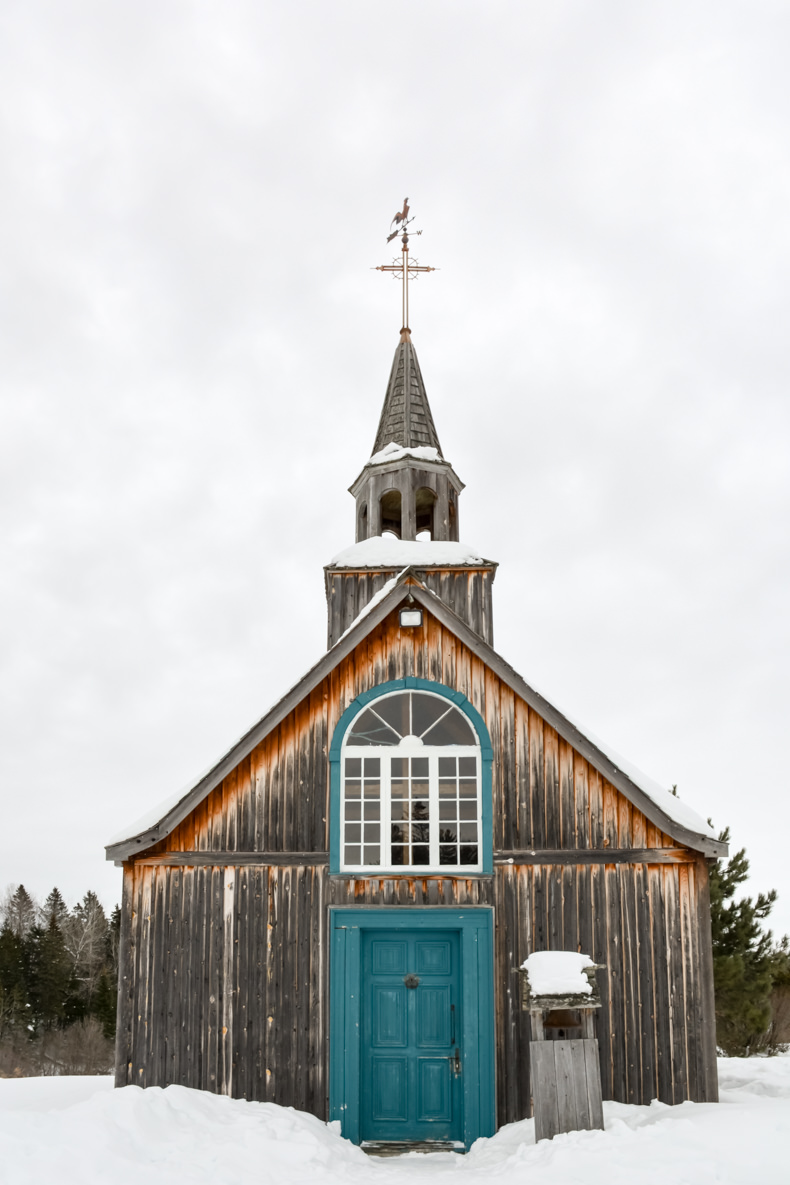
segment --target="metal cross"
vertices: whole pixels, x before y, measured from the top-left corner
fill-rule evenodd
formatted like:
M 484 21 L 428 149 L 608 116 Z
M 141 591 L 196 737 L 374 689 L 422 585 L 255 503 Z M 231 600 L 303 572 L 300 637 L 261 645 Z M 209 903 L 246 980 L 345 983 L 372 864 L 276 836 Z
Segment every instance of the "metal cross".
M 389 265 L 380 265 L 373 269 L 396 275 L 400 273 L 402 281 L 402 340 L 410 335 L 409 320 L 409 279 L 416 279 L 419 274 L 437 270 L 436 268 L 419 264 L 417 260 L 409 258 L 409 233 L 406 228 L 413 220 L 413 216 L 408 218 L 409 208 L 407 197 L 404 202 L 403 210 L 396 214 L 392 222 L 397 224 L 395 231 L 388 236 L 387 242 L 393 241 L 402 231 L 402 257 L 399 262 L 397 258 Z M 422 231 L 410 232 L 419 235 Z

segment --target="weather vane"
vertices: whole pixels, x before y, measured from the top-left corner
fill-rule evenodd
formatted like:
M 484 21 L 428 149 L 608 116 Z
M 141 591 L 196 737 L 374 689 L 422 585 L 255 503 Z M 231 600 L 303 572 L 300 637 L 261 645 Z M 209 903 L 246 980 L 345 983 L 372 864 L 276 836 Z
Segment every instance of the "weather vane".
M 401 235 L 402 249 L 402 258 L 400 262 L 396 257 L 390 265 L 380 265 L 373 270 L 392 273 L 395 278 L 400 275 L 402 282 L 402 320 L 401 340 L 407 340 L 410 335 L 409 320 L 409 295 L 408 288 L 410 279 L 417 279 L 419 274 L 438 270 L 430 266 L 420 265 L 416 259 L 409 259 L 409 234 L 421 235 L 421 230 L 408 231 L 408 226 L 414 221 L 414 216 L 409 217 L 409 199 L 405 197 L 402 211 L 397 211 L 392 220 L 387 243 Z M 391 230 L 394 224 L 395 230 Z

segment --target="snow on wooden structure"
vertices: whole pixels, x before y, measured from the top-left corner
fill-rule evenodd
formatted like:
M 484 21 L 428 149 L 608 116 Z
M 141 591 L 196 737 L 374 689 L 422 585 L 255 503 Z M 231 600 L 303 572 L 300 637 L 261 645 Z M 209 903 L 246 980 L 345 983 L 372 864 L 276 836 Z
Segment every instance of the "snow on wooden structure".
M 601 968 L 586 954 L 564 951 L 543 951 L 531 953 L 522 965 L 522 1007 L 530 1014 L 532 1033 L 530 1060 L 536 1140 L 549 1139 L 562 1132 L 604 1128 L 598 1040 L 594 1036 L 593 1017 L 601 1002 L 595 973 Z

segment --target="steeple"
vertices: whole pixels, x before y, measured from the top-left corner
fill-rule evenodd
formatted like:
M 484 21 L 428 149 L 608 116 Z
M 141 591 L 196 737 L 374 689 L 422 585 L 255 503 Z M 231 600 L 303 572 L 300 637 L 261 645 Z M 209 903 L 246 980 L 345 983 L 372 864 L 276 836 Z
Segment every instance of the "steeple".
M 402 259 L 376 268 L 401 278 L 403 320 L 371 456 L 350 489 L 356 504 L 356 543 L 339 554 L 324 568 L 328 611 L 328 646 L 333 646 L 390 580 L 408 570 L 489 644 L 493 644 L 491 592 L 497 565 L 459 541 L 458 499 L 464 486 L 442 451 L 409 328 L 408 280 L 435 269 L 409 258 L 409 199 L 392 221 L 398 225 L 387 241 L 402 235 Z
M 395 354 L 374 445 L 373 453 L 350 490 L 356 501 L 356 542 L 387 533 L 409 542 L 420 538 L 441 541 L 458 541 L 458 498 L 464 486 L 449 463 L 443 458 L 416 353 L 408 330 L 403 330 Z
M 374 456 L 392 442 L 408 449 L 420 447 L 433 447 L 441 457 L 441 448 L 431 412 L 415 349 L 411 341 L 411 332 L 407 329 L 402 329 L 400 342 L 396 350 L 373 449 Z

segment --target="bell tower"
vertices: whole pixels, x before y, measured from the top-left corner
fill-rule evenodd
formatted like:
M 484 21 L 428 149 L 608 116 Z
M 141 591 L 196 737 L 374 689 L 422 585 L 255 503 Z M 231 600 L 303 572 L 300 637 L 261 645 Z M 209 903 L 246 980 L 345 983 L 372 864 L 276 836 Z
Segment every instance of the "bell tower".
M 426 540 L 459 541 L 458 501 L 463 485 L 450 464 L 443 457 L 410 331 L 404 328 L 394 358 L 372 454 L 350 490 L 356 501 L 356 542 L 387 533 L 404 541 Z
M 355 500 L 356 544 L 338 555 L 324 570 L 329 614 L 328 645 L 333 645 L 390 579 L 408 567 L 489 644 L 493 644 L 491 590 L 497 565 L 459 541 L 458 503 L 464 485 L 442 453 L 409 325 L 409 280 L 434 269 L 409 258 L 409 199 L 392 221 L 398 225 L 387 241 L 402 236 L 402 259 L 376 268 L 402 278 L 402 324 L 371 456 L 349 489 Z

